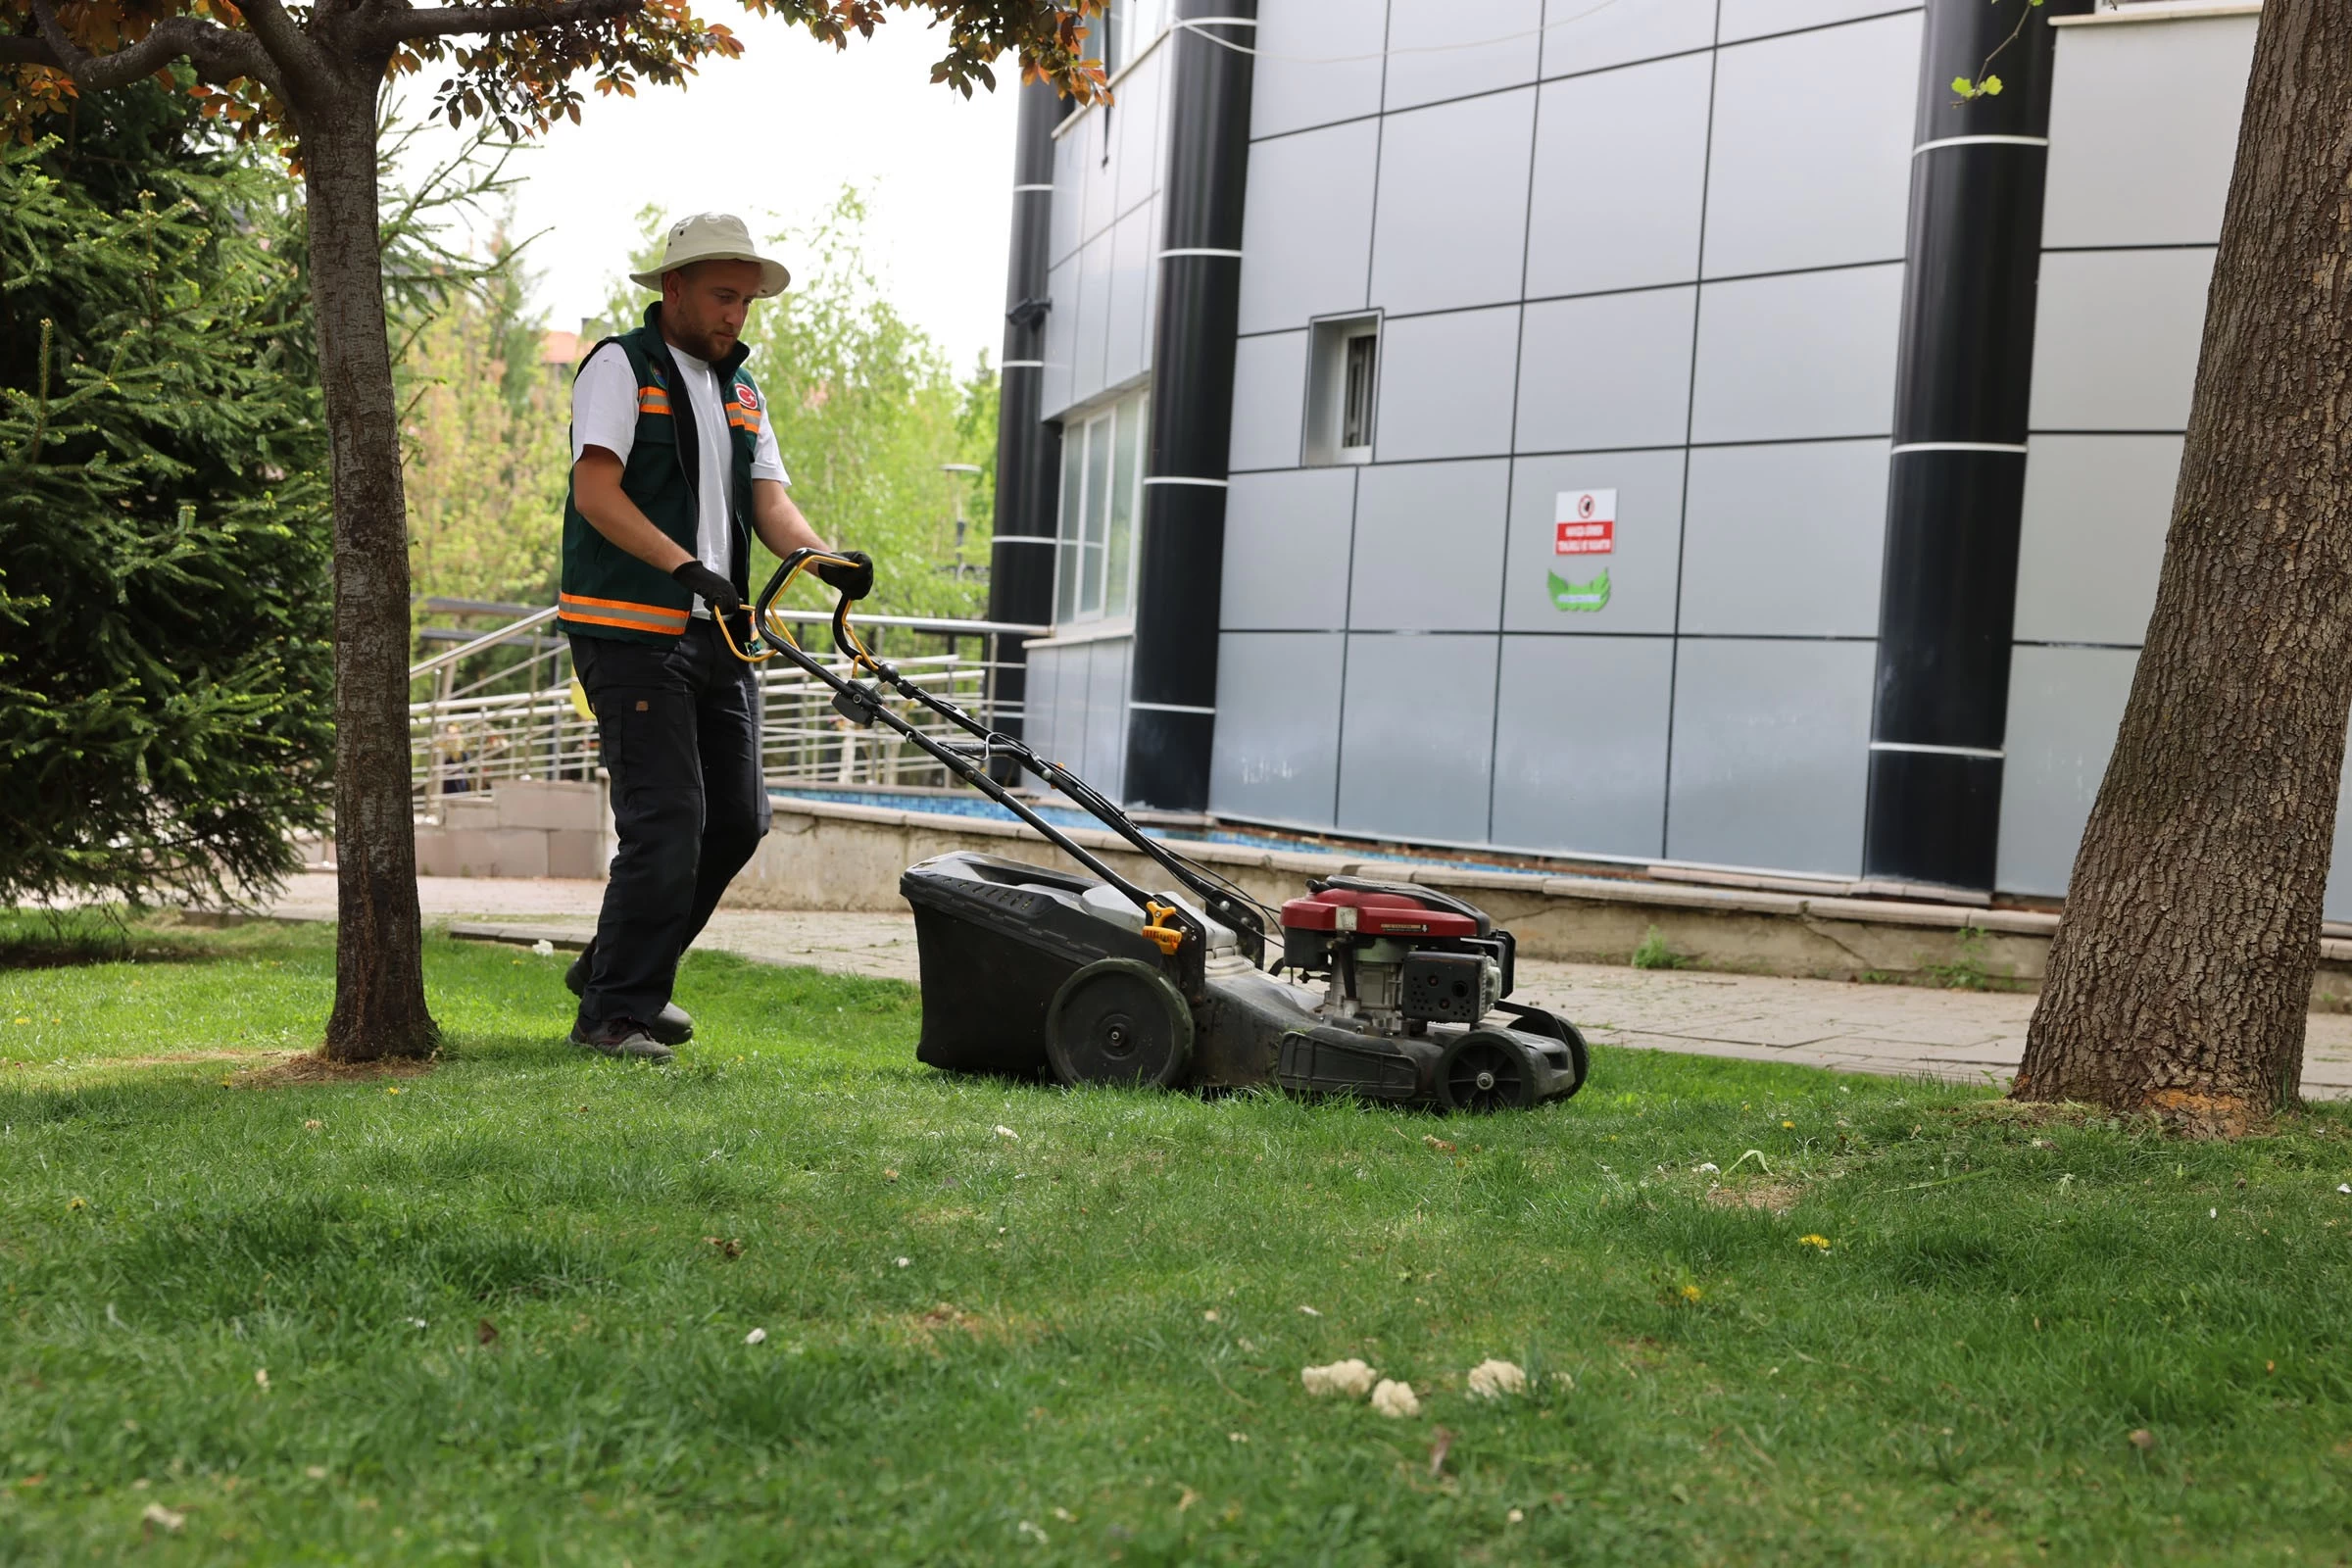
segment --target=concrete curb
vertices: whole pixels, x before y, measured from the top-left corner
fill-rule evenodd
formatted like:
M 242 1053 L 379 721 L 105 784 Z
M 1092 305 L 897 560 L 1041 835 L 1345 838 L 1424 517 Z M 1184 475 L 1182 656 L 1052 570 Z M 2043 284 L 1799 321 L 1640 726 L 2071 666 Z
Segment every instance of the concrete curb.
M 1271 906 L 1300 895 L 1310 875 L 1369 874 L 1461 893 L 1512 930 L 1530 958 L 1624 965 L 1653 928 L 1681 966 L 1721 971 L 1976 989 L 2034 990 L 2044 976 L 2056 912 L 1671 882 L 1398 863 L 1334 853 L 1275 851 L 1236 845 L 1187 844 L 1184 852 Z M 1024 823 L 818 801 L 778 799 L 770 833 L 724 901 L 727 907 L 889 912 L 902 910 L 898 876 L 910 863 L 961 849 L 1076 868 Z M 2352 940 L 2324 936 L 2312 998 L 2315 1010 L 2352 1010 Z M 1067 836 L 1126 875 L 1155 886 L 1165 875 L 1113 832 L 1078 827 Z

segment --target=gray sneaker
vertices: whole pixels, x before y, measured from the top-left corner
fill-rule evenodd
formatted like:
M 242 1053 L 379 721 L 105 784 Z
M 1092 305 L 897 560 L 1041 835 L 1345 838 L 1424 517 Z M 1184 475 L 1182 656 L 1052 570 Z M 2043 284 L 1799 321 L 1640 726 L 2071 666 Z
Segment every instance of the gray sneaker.
M 666 1063 L 675 1057 L 671 1049 L 654 1038 L 641 1023 L 629 1018 L 614 1018 L 592 1023 L 584 1019 L 576 1023 L 570 1037 L 570 1044 L 612 1057 L 642 1059 Z

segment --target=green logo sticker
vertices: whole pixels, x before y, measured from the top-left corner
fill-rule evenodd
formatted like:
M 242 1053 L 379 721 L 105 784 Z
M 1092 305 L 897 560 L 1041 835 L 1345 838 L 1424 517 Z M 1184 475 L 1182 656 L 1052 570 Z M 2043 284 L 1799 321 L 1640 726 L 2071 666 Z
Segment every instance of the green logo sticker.
M 1549 594 L 1556 609 L 1563 612 L 1596 612 L 1605 608 L 1610 601 L 1611 587 L 1609 572 L 1604 568 L 1595 579 L 1582 584 L 1569 583 L 1555 572 L 1547 573 Z

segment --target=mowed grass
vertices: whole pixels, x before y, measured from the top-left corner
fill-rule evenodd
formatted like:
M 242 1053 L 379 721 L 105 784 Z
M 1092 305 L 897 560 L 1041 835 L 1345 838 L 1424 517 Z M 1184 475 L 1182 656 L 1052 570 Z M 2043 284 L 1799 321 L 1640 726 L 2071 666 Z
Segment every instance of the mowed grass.
M 329 934 L 266 926 L 137 939 L 128 961 L 0 970 L 0 1561 L 628 1563 L 2341 1561 L 2352 1539 L 2352 1128 L 2326 1109 L 2238 1147 L 2183 1144 L 2130 1125 L 2018 1119 L 1960 1090 L 1602 1049 L 1579 1100 L 1479 1122 L 1276 1098 L 1092 1093 L 941 1077 L 911 1060 L 920 1004 L 907 988 L 694 956 L 680 988 L 704 1034 L 668 1071 L 570 1052 L 559 958 L 433 939 L 427 961 L 449 1051 L 425 1075 L 304 1085 L 243 1073 L 254 1054 L 308 1046 L 331 996 Z M 1416 1420 L 1304 1396 L 1298 1369 L 1355 1355 L 1420 1391 Z M 1528 1369 L 1525 1397 L 1472 1400 L 1464 1373 L 1492 1355 Z

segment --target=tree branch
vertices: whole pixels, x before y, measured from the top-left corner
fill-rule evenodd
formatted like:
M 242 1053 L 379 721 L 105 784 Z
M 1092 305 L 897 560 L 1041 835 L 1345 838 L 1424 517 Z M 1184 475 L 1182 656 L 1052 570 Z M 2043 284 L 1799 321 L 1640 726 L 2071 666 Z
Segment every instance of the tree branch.
M 386 46 L 417 38 L 464 33 L 496 33 L 609 21 L 642 11 L 645 0 L 557 0 L 553 3 L 505 5 L 455 5 L 378 12 L 354 30 L 370 44 Z
M 0 39 L 0 60 L 44 65 L 64 72 L 81 86 L 101 90 L 132 83 L 183 56 L 193 63 L 202 78 L 218 85 L 241 76 L 259 79 L 275 91 L 280 81 L 275 67 L 258 39 L 184 14 L 164 20 L 137 42 L 100 57 L 76 46 L 58 21 L 53 0 L 31 0 L 31 9 L 39 37 Z
M 323 69 L 325 62 L 319 47 L 282 7 L 281 0 L 241 0 L 238 9 L 269 55 L 286 70 L 312 76 Z

